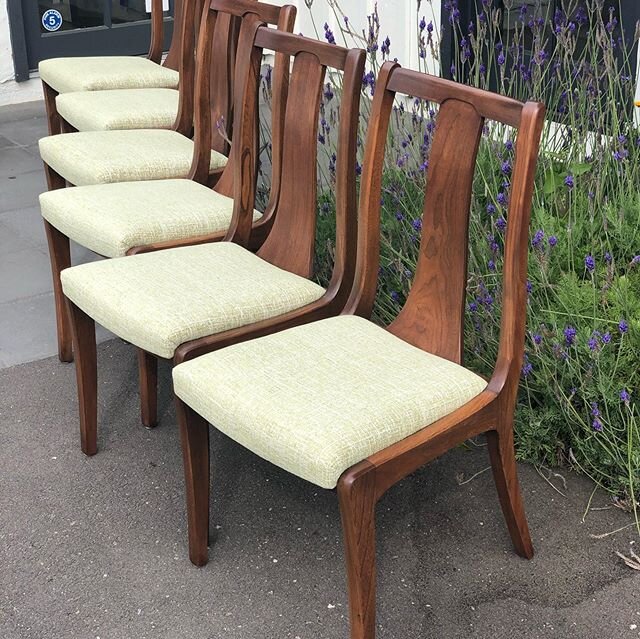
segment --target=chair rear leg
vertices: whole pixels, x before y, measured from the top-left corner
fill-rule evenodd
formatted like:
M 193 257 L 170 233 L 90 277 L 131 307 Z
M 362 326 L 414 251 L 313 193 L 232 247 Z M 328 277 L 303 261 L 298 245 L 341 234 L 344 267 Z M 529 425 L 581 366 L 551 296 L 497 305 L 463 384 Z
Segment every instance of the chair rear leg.
M 67 300 L 69 315 L 71 323 L 76 359 L 76 372 L 79 406 L 81 449 L 88 456 L 94 455 L 97 451 L 97 358 L 94 320 L 69 300 Z
M 61 119 L 57 111 L 56 102 L 57 92 L 43 81 L 42 81 L 48 128 L 49 135 L 55 135 L 61 133 Z
M 184 465 L 188 526 L 189 556 L 192 563 L 197 566 L 204 566 L 208 561 L 209 521 L 209 494 L 210 472 L 209 439 L 209 425 L 201 416 L 176 397 L 176 405 L 181 437 Z
M 350 616 L 350 639 L 375 639 L 376 594 L 375 539 L 375 506 L 377 499 L 375 488 L 375 469 L 367 462 L 363 462 L 344 473 L 339 481 L 337 489 L 342 520 L 345 548 Z
M 510 422 L 506 428 L 490 431 L 486 433 L 493 474 L 502 509 L 515 550 L 521 556 L 528 559 L 532 558 L 534 553 L 519 485 L 516 465 L 512 424 Z
M 137 349 L 138 354 L 139 387 L 141 407 L 141 420 L 143 425 L 148 428 L 152 428 L 156 426 L 158 421 L 157 408 L 157 379 L 158 362 L 155 356 L 141 349 Z
M 71 266 L 70 245 L 69 238 L 45 220 L 43 220 L 48 243 L 53 284 L 58 350 L 58 356 L 61 362 L 71 362 L 73 358 L 72 338 L 67 309 L 60 279 L 61 271 Z

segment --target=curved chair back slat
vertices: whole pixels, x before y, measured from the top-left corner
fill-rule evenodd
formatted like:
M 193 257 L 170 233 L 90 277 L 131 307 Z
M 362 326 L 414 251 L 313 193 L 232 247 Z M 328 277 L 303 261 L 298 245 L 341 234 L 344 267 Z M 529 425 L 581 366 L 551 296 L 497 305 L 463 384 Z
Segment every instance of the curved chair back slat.
M 532 102 L 523 103 L 498 95 L 385 63 L 377 80 L 366 146 L 360 201 L 361 221 L 356 279 L 346 312 L 369 315 L 375 298 L 379 259 L 381 191 L 384 152 L 394 100 L 398 93 L 440 104 L 427 170 L 420 246 L 416 271 L 407 300 L 397 317 L 387 328 L 390 332 L 421 349 L 458 363 L 462 363 L 469 224 L 473 179 L 479 145 L 486 119 L 518 129 L 508 213 L 502 293 L 503 305 L 499 356 L 496 370 L 504 367 L 503 384 L 508 374 L 511 387 L 517 387 L 524 340 L 528 231 L 535 170 L 544 115 L 544 105 Z
M 201 20 L 196 57 L 194 104 L 194 155 L 190 175 L 192 179 L 204 183 L 208 180 L 211 149 L 221 152 L 228 152 L 228 140 L 232 135 L 233 114 L 235 110 L 241 108 L 241 95 L 238 98 L 240 106 L 236 105 L 234 86 L 238 75 L 239 55 L 237 51 L 242 23 L 250 16 L 289 31 L 293 29 L 296 13 L 295 7 L 288 5 L 281 7 L 251 0 L 232 2 L 225 0 L 214 0 L 205 3 Z M 216 190 L 224 195 L 233 196 L 233 170 L 234 154 L 232 148 L 228 163 L 216 185 Z M 282 60 L 277 59 L 274 71 L 274 87 L 281 87 L 289 73 Z M 278 94 L 274 93 L 273 112 L 275 120 L 284 108 L 281 99 L 287 99 L 280 89 Z M 273 148 L 280 149 L 281 126 L 273 128 Z M 258 129 L 256 120 L 255 138 L 257 143 Z M 276 176 L 278 167 L 274 162 L 273 171 Z
M 336 258 L 332 283 L 334 289 L 342 288 L 346 277 L 352 277 L 352 267 L 345 273 L 345 266 L 349 263 L 347 253 L 355 250 L 357 238 L 356 204 L 354 192 L 356 157 L 357 121 L 365 53 L 361 50 L 352 50 L 261 27 L 257 34 L 255 47 L 266 47 L 292 59 L 292 64 L 283 126 L 284 130 L 279 200 L 276 207 L 277 213 L 270 234 L 257 254 L 271 263 L 307 278 L 312 274 L 317 208 L 317 161 L 318 127 L 322 88 L 328 67 L 344 73 L 337 157 L 336 212 Z

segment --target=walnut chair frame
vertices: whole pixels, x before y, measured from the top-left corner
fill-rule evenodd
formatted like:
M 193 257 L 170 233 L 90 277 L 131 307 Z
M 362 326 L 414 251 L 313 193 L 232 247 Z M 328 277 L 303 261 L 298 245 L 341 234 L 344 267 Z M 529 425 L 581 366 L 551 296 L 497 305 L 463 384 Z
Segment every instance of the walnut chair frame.
M 289 32 L 293 30 L 297 9 L 290 5 L 280 7 L 253 0 L 224 1 L 216 4 L 222 14 L 213 29 L 201 29 L 195 61 L 195 92 L 183 92 L 180 105 L 182 121 L 193 110 L 194 132 L 194 150 L 189 179 L 205 184 L 209 178 L 209 162 L 212 149 L 226 152 L 227 143 L 213 124 L 223 118 L 230 123 L 232 119 L 233 103 L 231 76 L 235 73 L 235 59 L 239 24 L 238 20 L 249 14 L 256 15 L 266 23 L 275 25 L 278 29 Z M 256 225 L 252 241 L 257 247 L 264 238 L 272 222 L 279 189 L 284 112 L 287 94 L 288 62 L 281 54 L 275 58 L 273 77 L 272 145 L 273 149 L 272 167 L 273 181 L 269 200 L 264 215 Z M 43 218 L 49 248 L 54 294 L 58 350 L 59 361 L 68 362 L 73 360 L 71 331 L 60 280 L 61 271 L 71 266 L 70 238 Z M 145 252 L 222 240 L 226 232 L 133 247 L 128 251 L 129 255 Z M 234 166 L 235 158 L 231 151 L 227 164 L 220 173 L 212 190 L 228 197 L 233 197 Z M 140 378 L 154 379 L 155 360 L 140 353 Z M 49 190 L 66 187 L 66 180 L 45 164 Z M 143 423 L 150 428 L 155 424 L 155 409 L 146 406 L 143 410 Z M 194 98 L 187 98 L 194 93 Z
M 232 152 L 237 159 L 233 163 L 234 209 L 232 223 L 224 239 L 250 248 L 252 239 L 252 218 L 257 176 L 257 152 L 254 132 L 257 125 L 260 68 L 263 48 L 270 49 L 286 61 L 293 60 L 289 79 L 282 91 L 287 92 L 286 111 L 280 125 L 284 141 L 278 159 L 280 166 L 276 188 L 278 195 L 270 212 L 263 217 L 263 227 L 270 227 L 269 233 L 257 252 L 258 256 L 278 267 L 304 277 L 310 277 L 312 270 L 317 209 L 317 134 L 322 87 L 327 66 L 342 71 L 344 80 L 337 159 L 336 254 L 331 282 L 321 298 L 294 311 L 269 319 L 187 342 L 176 349 L 173 360 L 176 364 L 206 352 L 296 325 L 339 314 L 347 301 L 353 284 L 357 241 L 356 164 L 357 134 L 361 81 L 364 70 L 365 52 L 359 48 L 350 50 L 268 28 L 256 16 L 249 16 L 242 22 L 238 49 L 236 95 L 236 124 Z M 75 351 L 80 420 L 81 448 L 86 455 L 94 455 L 97 450 L 97 370 L 94 320 L 67 298 Z M 156 418 L 156 356 L 140 350 L 142 420 Z M 203 18 L 202 43 L 214 31 L 217 9 L 240 13 L 247 0 L 211 0 L 210 9 Z
M 164 21 L 162 0 L 151 0 L 151 36 L 147 58 L 151 61 L 173 70 L 179 70 L 181 56 L 183 28 L 186 23 L 193 23 L 197 18 L 197 0 L 175 0 L 174 9 L 174 25 L 169 50 L 163 63 L 162 56 L 164 48 Z M 58 92 L 42 80 L 47 122 L 49 135 L 54 135 L 64 132 L 70 132 L 75 130 L 58 113 L 56 105 L 56 99 Z
M 357 267 L 354 286 L 343 313 L 370 316 L 375 296 L 379 260 L 380 204 L 384 152 L 395 93 L 406 94 L 440 104 L 427 175 L 420 253 L 415 277 L 406 304 L 387 330 L 410 344 L 461 365 L 463 354 L 463 326 L 467 272 L 469 217 L 474 168 L 485 119 L 497 121 L 518 129 L 518 134 L 507 228 L 503 283 L 503 305 L 499 352 L 487 389 L 454 412 L 347 469 L 339 479 L 337 490 L 344 533 L 350 613 L 350 639 L 375 639 L 375 505 L 390 487 L 433 459 L 477 434 L 486 433 L 495 484 L 514 548 L 519 555 L 530 559 L 533 550 L 517 478 L 513 436 L 513 417 L 524 347 L 529 219 L 539 143 L 544 116 L 543 104 L 525 103 L 402 68 L 387 61 L 380 70 L 369 122 L 360 195 L 360 216 Z M 185 467 L 190 559 L 196 565 L 206 564 L 209 533 L 209 425 L 192 409 L 177 398 Z

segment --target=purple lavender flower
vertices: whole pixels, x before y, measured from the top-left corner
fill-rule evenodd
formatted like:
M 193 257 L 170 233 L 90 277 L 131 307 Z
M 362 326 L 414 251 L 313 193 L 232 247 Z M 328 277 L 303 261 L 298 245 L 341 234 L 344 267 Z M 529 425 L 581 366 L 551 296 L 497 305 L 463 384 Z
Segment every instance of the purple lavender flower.
M 539 248 L 544 238 L 544 232 L 542 229 L 538 229 L 534 235 L 533 239 L 532 239 L 531 243 L 534 248 Z
M 594 270 L 596 265 L 593 256 L 589 255 L 587 255 L 584 260 L 585 267 L 589 273 L 593 273 Z
M 563 331 L 565 339 L 565 343 L 569 346 L 574 344 L 577 331 L 574 327 L 569 325 Z
M 573 189 L 574 185 L 574 177 L 570 174 L 565 177 L 564 182 L 568 189 Z
M 425 17 L 423 16 L 420 21 L 419 23 L 419 27 L 420 31 L 423 31 L 426 27 L 427 25 Z
M 508 200 L 507 195 L 503 192 L 499 192 L 496 199 L 497 199 L 498 204 L 502 205 L 503 206 L 507 204 Z
M 526 289 L 528 294 L 531 294 L 533 287 L 533 286 L 530 280 L 527 280 L 526 285 Z
M 536 345 L 540 345 L 542 342 L 543 337 L 539 334 L 534 334 L 533 336 L 533 340 Z
M 592 423 L 592 427 L 595 431 L 600 432 L 603 430 L 603 425 L 600 419 L 599 418 L 595 418 Z
M 503 52 L 500 52 L 497 58 L 497 61 L 498 65 L 502 66 L 505 64 L 506 60 L 505 56 Z
M 610 332 L 606 332 L 603 334 L 601 339 L 603 344 L 609 344 L 611 341 L 611 336 Z
M 328 43 L 331 44 L 336 44 L 335 38 L 333 33 L 328 24 L 329 23 L 325 23 L 324 26 L 324 36 Z
M 556 236 L 554 235 L 549 237 L 548 242 L 549 246 L 553 248 L 554 247 L 556 246 L 558 241 Z
M 529 376 L 533 370 L 533 365 L 530 363 L 525 354 L 525 361 L 522 368 L 521 373 L 523 378 L 524 377 L 525 378 Z
M 501 170 L 504 175 L 508 175 L 511 173 L 512 169 L 511 165 L 508 161 L 504 161 L 501 166 Z
M 640 264 L 640 255 L 637 255 L 633 257 L 631 261 L 631 265 L 635 265 Z
M 588 341 L 588 345 L 589 349 L 593 352 L 597 350 L 599 345 L 598 341 L 595 337 L 591 337 Z
M 487 266 L 490 271 L 494 271 L 496 270 L 496 266 L 494 260 L 489 260 L 487 264 Z
M 620 395 L 620 400 L 626 404 L 629 404 L 630 400 L 630 394 L 626 388 L 623 388 L 620 392 L 619 397 Z
M 629 329 L 628 323 L 623 319 L 621 319 L 618 325 L 618 328 L 621 334 L 624 334 L 628 332 L 628 327 Z
M 404 220 L 404 216 L 400 211 L 396 211 L 395 216 L 397 221 L 402 221 Z
M 612 260 L 612 257 L 610 253 L 608 252 L 606 252 L 604 256 L 604 259 L 607 264 L 611 264 Z
M 494 215 L 496 211 L 496 207 L 492 204 L 490 203 L 486 205 L 486 210 L 489 215 Z
M 422 220 L 419 218 L 417 218 L 412 221 L 412 226 L 414 230 L 418 231 L 418 232 L 422 230 Z
M 513 150 L 514 146 L 513 141 L 511 140 L 507 140 L 505 143 L 505 147 L 506 151 L 510 152 Z
M 499 217 L 496 222 L 496 226 L 500 232 L 505 231 L 507 225 L 506 221 L 504 217 Z

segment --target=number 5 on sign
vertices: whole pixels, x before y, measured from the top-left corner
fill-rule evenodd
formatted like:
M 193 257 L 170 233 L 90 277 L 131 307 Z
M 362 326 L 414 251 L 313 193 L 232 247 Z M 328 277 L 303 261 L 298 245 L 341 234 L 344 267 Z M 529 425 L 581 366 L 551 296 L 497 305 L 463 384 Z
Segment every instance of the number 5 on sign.
M 57 31 L 62 25 L 63 21 L 61 13 L 59 11 L 52 9 L 45 11 L 42 17 L 42 24 L 46 31 Z
M 146 8 L 146 12 L 151 14 L 151 10 L 152 0 L 145 0 Z M 163 11 L 168 11 L 169 9 L 169 0 L 163 0 L 162 4 L 163 8 Z

